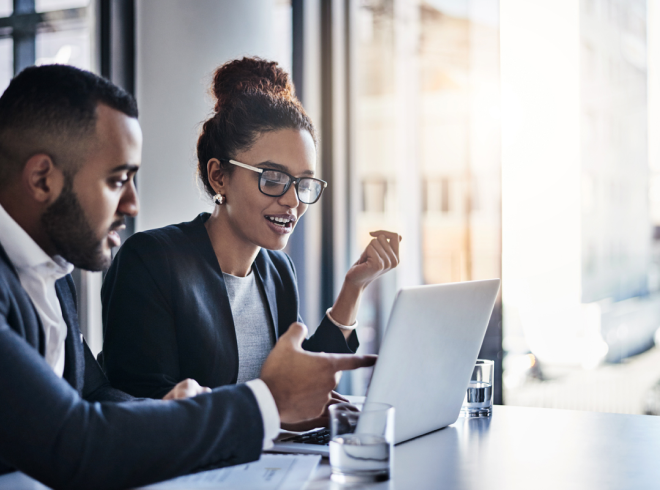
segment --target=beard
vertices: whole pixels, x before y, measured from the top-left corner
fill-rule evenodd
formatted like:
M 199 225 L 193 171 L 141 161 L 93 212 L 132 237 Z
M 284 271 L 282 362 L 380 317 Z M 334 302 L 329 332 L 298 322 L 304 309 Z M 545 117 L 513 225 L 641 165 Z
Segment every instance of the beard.
M 98 238 L 89 223 L 77 197 L 73 190 L 72 179 L 67 176 L 62 192 L 55 202 L 48 207 L 41 218 L 42 226 L 55 248 L 56 252 L 68 262 L 81 269 L 92 271 L 100 271 L 108 268 L 111 261 L 110 255 L 104 253 L 103 242 L 107 237 Z M 111 230 L 123 223 L 123 219 L 112 224 Z

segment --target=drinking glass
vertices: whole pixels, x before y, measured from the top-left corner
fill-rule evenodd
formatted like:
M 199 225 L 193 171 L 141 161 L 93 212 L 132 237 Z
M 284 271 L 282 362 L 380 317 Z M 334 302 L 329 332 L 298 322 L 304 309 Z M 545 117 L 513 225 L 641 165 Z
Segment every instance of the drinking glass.
M 390 478 L 391 463 L 394 441 L 394 407 L 384 403 L 368 403 L 341 403 L 329 406 L 331 439 L 329 444 L 330 458 L 330 463 L 332 471 L 331 479 L 336 482 L 343 483 L 360 483 L 386 481 Z
M 473 370 L 461 410 L 461 416 L 469 417 L 473 418 L 478 417 L 489 417 L 492 412 L 493 382 L 494 378 L 494 362 L 490 360 L 484 360 L 478 359 Z

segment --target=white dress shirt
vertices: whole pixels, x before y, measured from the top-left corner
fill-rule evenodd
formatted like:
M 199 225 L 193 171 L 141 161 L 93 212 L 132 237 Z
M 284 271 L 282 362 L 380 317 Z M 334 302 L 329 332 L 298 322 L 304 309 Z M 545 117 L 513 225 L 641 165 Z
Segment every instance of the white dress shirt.
M 0 205 L 0 243 L 17 271 L 21 284 L 28 294 L 34 305 L 40 318 L 45 336 L 45 359 L 57 375 L 61 377 L 64 371 L 65 359 L 65 341 L 67 334 L 67 327 L 62 315 L 61 307 L 56 294 L 55 282 L 68 274 L 73 270 L 73 266 L 58 255 L 52 258 L 46 254 L 11 216 Z
M 56 294 L 55 282 L 70 273 L 73 269 L 72 265 L 59 256 L 49 257 L 18 223 L 0 206 L 0 243 L 17 271 L 21 284 L 32 301 L 39 315 L 44 331 L 46 344 L 45 351 L 45 359 L 57 375 L 62 377 L 65 364 L 65 341 L 67 334 L 67 326 L 63 318 L 61 307 Z M 245 383 L 253 391 L 261 413 L 264 426 L 264 435 L 263 448 L 267 449 L 273 446 L 272 440 L 279 434 L 280 424 L 279 413 L 273 397 L 265 383 L 259 378 Z
M 262 416 L 264 433 L 263 450 L 273 448 L 273 441 L 278 435 L 280 431 L 280 421 L 279 412 L 273 397 L 268 387 L 261 379 L 258 378 L 244 383 L 251 388 L 256 399 Z

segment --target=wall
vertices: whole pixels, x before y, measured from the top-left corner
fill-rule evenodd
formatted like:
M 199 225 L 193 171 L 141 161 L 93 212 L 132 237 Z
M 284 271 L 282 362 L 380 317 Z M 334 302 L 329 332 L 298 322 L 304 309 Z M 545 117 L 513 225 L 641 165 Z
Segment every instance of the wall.
M 140 109 L 140 120 L 144 135 L 143 163 L 137 180 L 142 207 L 137 220 L 137 231 L 190 220 L 200 212 L 209 210 L 212 203 L 200 192 L 195 173 L 195 147 L 199 129 L 212 110 L 212 101 L 208 93 L 213 70 L 225 61 L 247 55 L 257 55 L 274 60 L 280 51 L 274 35 L 273 19 L 277 6 L 275 0 L 197 0 L 193 2 L 176 0 L 138 0 L 136 4 L 136 43 L 137 85 L 136 94 Z

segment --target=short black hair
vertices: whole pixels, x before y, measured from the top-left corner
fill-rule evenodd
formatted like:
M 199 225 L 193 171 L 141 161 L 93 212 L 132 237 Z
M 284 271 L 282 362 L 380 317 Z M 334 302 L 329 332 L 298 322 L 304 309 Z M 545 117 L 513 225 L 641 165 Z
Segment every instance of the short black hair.
M 95 131 L 97 105 L 104 104 L 133 118 L 138 118 L 137 104 L 133 96 L 109 81 L 90 72 L 66 65 L 45 65 L 26 68 L 15 77 L 0 98 L 0 186 L 9 181 L 11 176 L 21 170 L 29 157 L 40 152 L 48 153 L 68 173 L 77 171 L 76 163 L 79 156 L 67 150 L 67 146 L 87 137 Z

